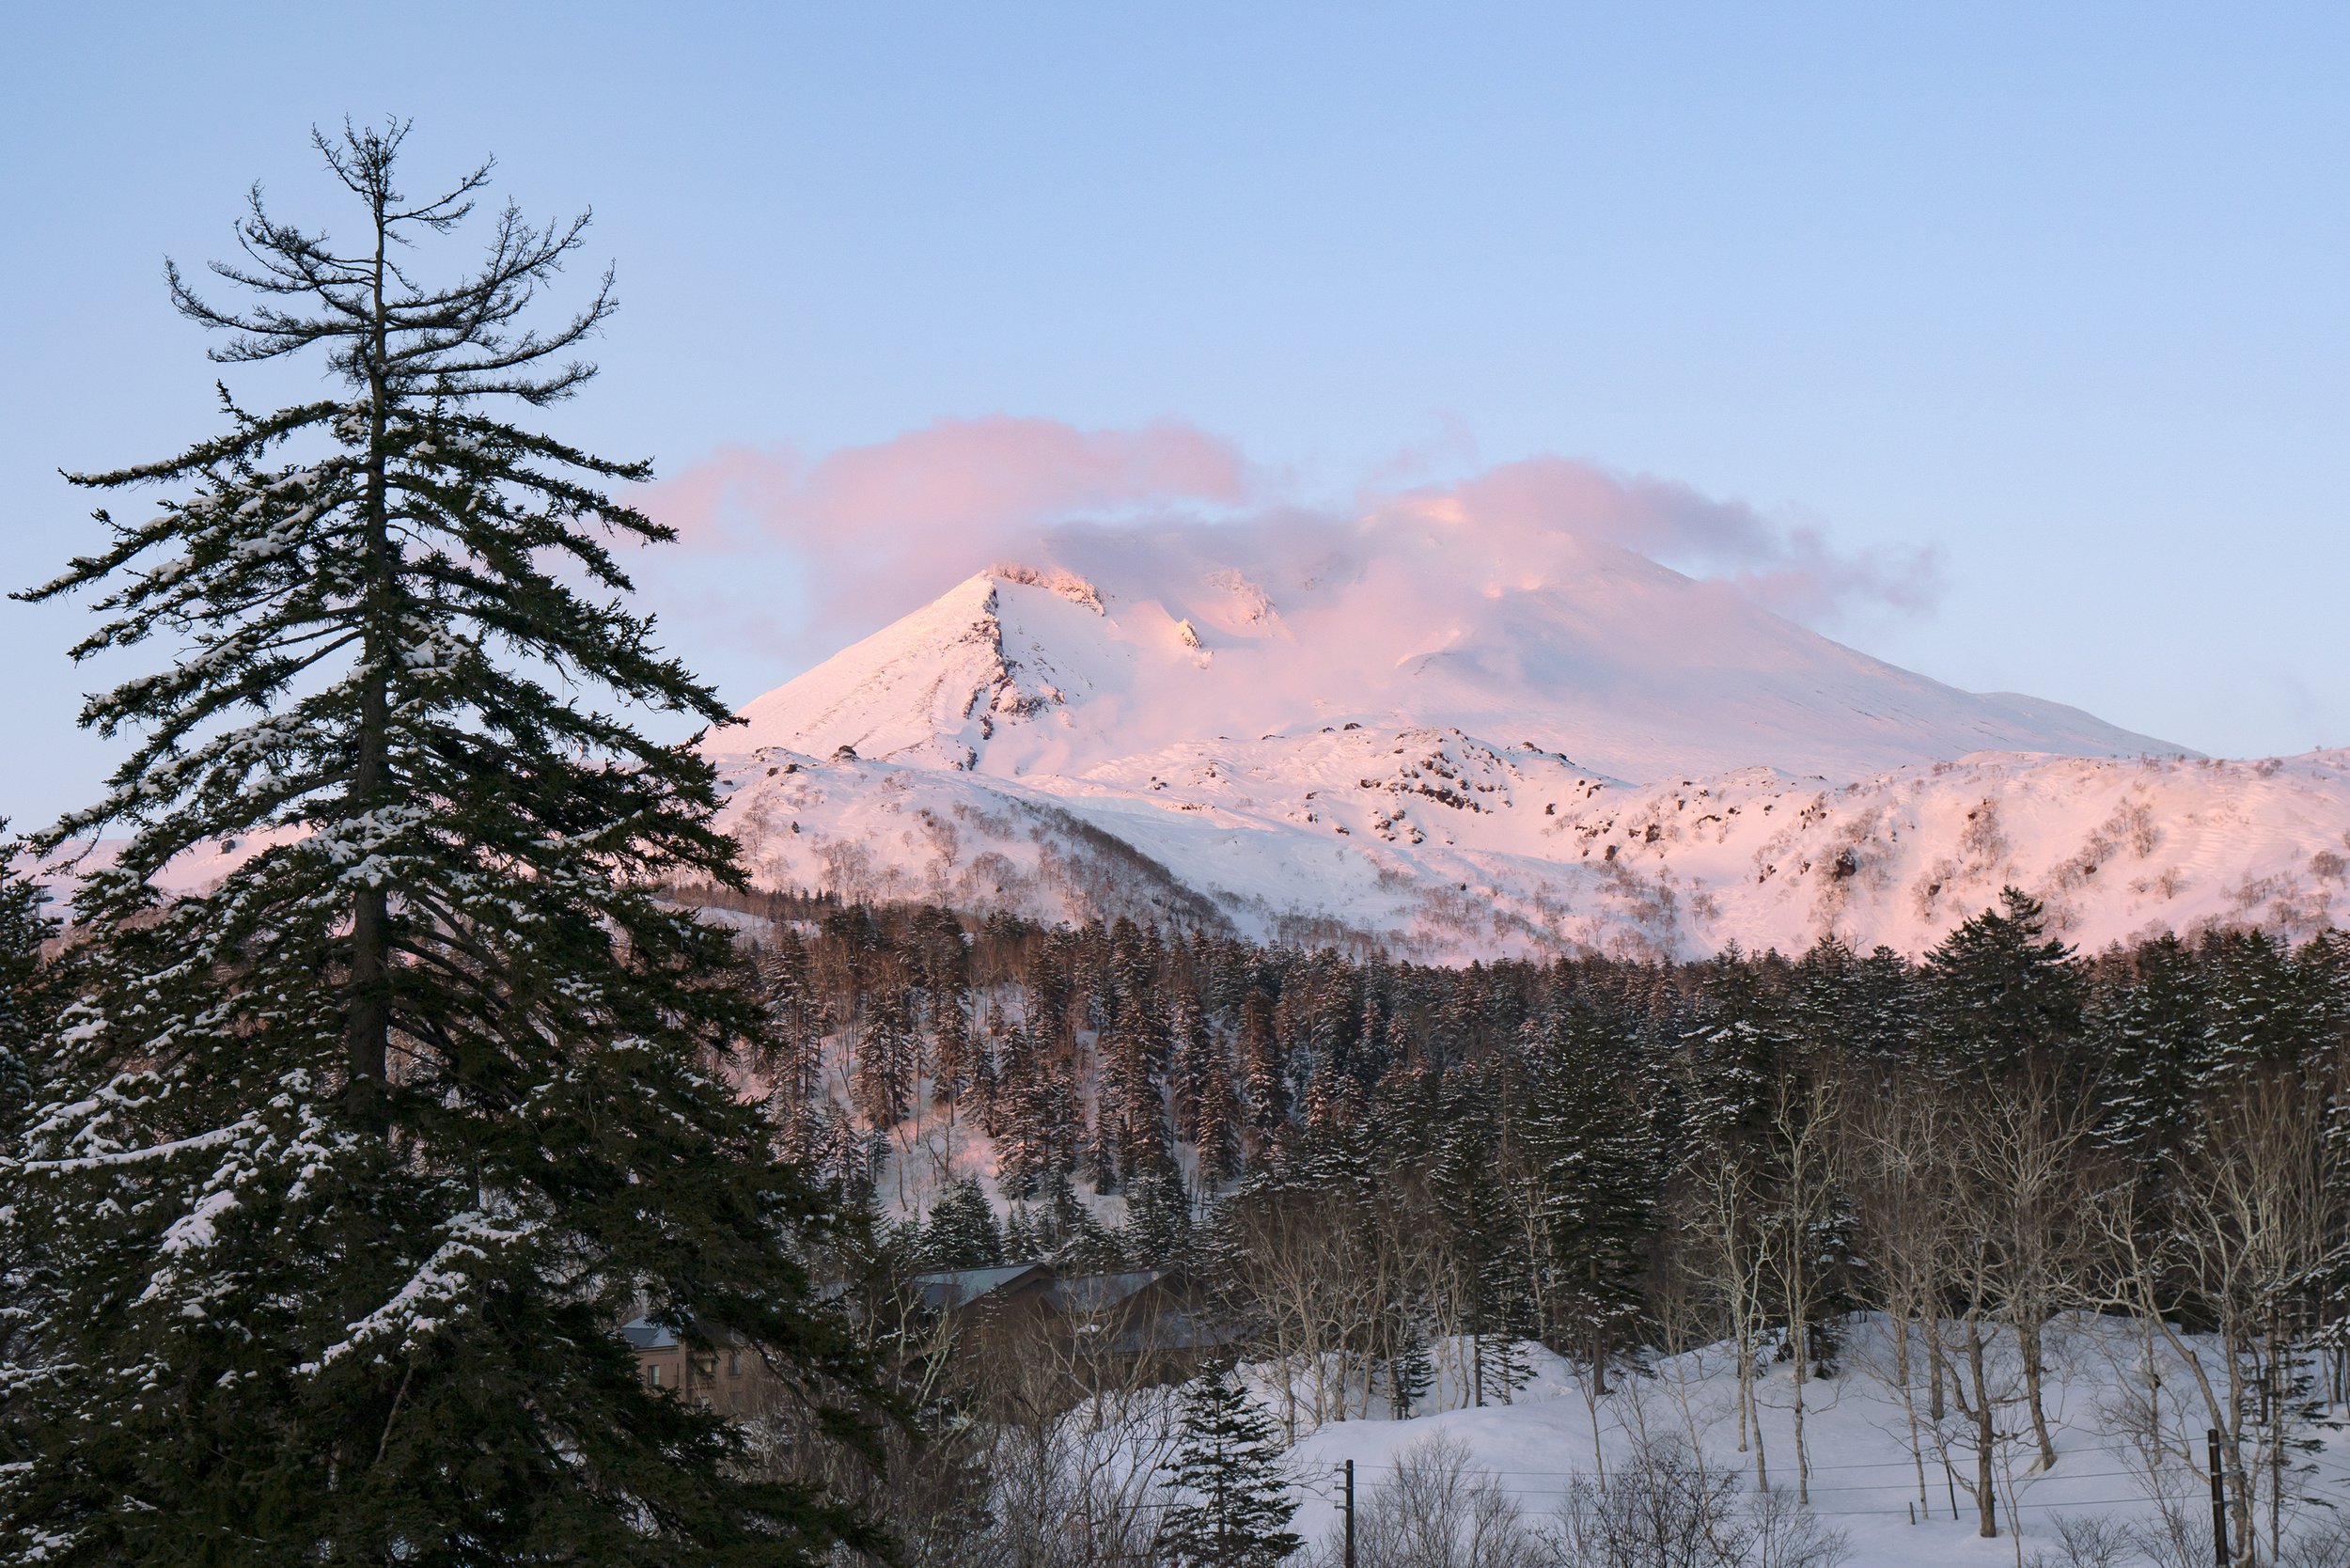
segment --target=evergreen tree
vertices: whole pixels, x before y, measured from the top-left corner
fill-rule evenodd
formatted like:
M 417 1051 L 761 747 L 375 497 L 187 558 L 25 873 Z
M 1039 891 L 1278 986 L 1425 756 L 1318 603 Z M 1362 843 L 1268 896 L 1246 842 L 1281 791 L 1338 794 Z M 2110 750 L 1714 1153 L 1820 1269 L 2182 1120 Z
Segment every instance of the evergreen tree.
M 1042 1069 L 1036 1043 L 1025 1028 L 1016 1030 L 1003 1043 L 995 1090 L 990 1103 L 988 1131 L 995 1142 L 998 1188 L 1010 1198 L 1025 1199 L 1034 1194 L 1040 1182 L 1055 1166 L 1048 1088 L 1041 1081 Z
M 1549 1326 L 1562 1337 L 1563 1346 L 1591 1366 L 1597 1388 L 1604 1392 L 1608 1365 L 1637 1342 L 1644 1315 L 1643 1295 L 1647 1244 L 1654 1230 L 1658 1159 L 1648 1139 L 1646 1121 L 1620 1091 L 1626 1066 L 1616 1031 L 1588 1009 L 1576 1007 L 1557 1011 L 1543 1027 L 1537 1056 L 1542 1074 L 1529 1121 L 1529 1139 L 1540 1160 L 1541 1209 L 1549 1256 L 1543 1261 Z
M 1003 1249 L 1005 1260 L 1010 1262 L 1024 1263 L 1035 1262 L 1045 1249 L 1039 1242 L 1029 1217 L 1026 1204 L 1014 1205 L 1005 1221 L 1003 1231 Z
M 2166 1158 L 2184 1149 L 2192 1126 L 2191 1108 L 2196 1086 L 2211 1068 L 2210 985 L 2201 963 L 2174 936 L 2167 934 L 2138 949 L 2132 973 L 2100 991 L 2093 1010 L 2092 1037 L 2103 1049 L 2107 1063 L 2098 1130 L 2099 1140 L 2121 1155 L 2139 1183 L 2152 1185 Z
M 1396 1419 L 1410 1419 L 1418 1402 L 1425 1397 L 1435 1382 L 1435 1373 L 1424 1325 L 1420 1301 L 1407 1300 L 1395 1304 L 1392 1312 L 1394 1320 L 1386 1335 L 1394 1349 L 1386 1365 L 1389 1414 Z
M 16 1173 L 10 1168 L 9 1153 L 24 1132 L 39 1089 L 35 1076 L 36 1057 L 54 1021 L 60 988 L 42 960 L 42 947 L 55 934 L 56 921 L 46 913 L 47 896 L 30 873 L 20 845 L 0 841 L 0 1195 L 11 1191 Z M 16 1370 L 39 1361 L 39 1343 L 30 1331 L 55 1307 L 60 1261 L 54 1237 L 16 1221 L 17 1204 L 0 1197 L 0 1390 L 9 1390 Z M 32 1436 L 24 1399 L 0 1396 L 0 1467 L 24 1463 L 32 1450 Z
M 1005 1241 L 981 1185 L 976 1178 L 964 1177 L 951 1184 L 932 1210 L 919 1251 L 927 1266 L 936 1269 L 960 1269 L 992 1267 L 1005 1262 Z
M 1175 994 L 1169 1026 L 1171 1051 L 1168 1075 L 1171 1105 L 1177 1136 L 1181 1140 L 1198 1142 L 1202 1105 L 1209 1091 L 1209 1080 L 1219 1054 L 1207 1029 L 1195 991 L 1186 983 Z
M 1246 1095 L 1249 1124 L 1261 1144 L 1271 1143 L 1288 1120 L 1290 1103 L 1283 1055 L 1273 1027 L 1272 1004 L 1261 990 L 1253 988 L 1243 998 L 1239 1011 L 1239 1044 L 1242 1088 Z
M 1106 1165 L 1116 1182 L 1130 1182 L 1141 1174 L 1167 1169 L 1171 1163 L 1161 1091 L 1151 1072 L 1151 1036 L 1141 1029 L 1120 1026 L 1103 1037 L 1100 1121 Z
M 1174 1453 L 1161 1472 L 1180 1495 L 1166 1515 L 1161 1543 L 1178 1568 L 1259 1568 L 1287 1560 L 1300 1549 L 1303 1541 L 1288 1528 L 1295 1513 L 1273 1421 L 1254 1404 L 1229 1362 L 1211 1365 L 1186 1393 L 1183 1419 Z
M 1794 1045 L 1778 999 L 1767 993 L 1757 971 L 1733 945 L 1724 954 L 1701 965 L 1700 993 L 1694 1015 L 1681 1034 L 1681 1115 L 1689 1137 L 1688 1148 L 1707 1159 L 1749 1149 L 1761 1137 L 1769 1086 L 1776 1065 Z
M 791 1158 L 807 1160 L 814 1108 L 822 1093 L 822 1041 L 827 1028 L 823 1006 L 814 995 L 806 947 L 788 926 L 775 944 L 760 952 L 756 965 L 770 1020 L 768 1049 L 762 1065 L 769 1078 L 769 1109 Z
M 1030 1211 L 1035 1240 L 1056 1267 L 1073 1273 L 1106 1272 L 1123 1268 L 1127 1261 L 1118 1235 L 1103 1226 L 1080 1199 L 1064 1172 L 1055 1172 L 1044 1180 L 1040 1202 Z
M 1469 1350 L 1472 1401 L 1480 1407 L 1490 1396 L 1505 1401 L 1531 1376 L 1519 1337 L 1533 1330 L 1533 1283 L 1526 1247 L 1517 1244 L 1515 1227 L 1493 1145 L 1493 1129 L 1500 1119 L 1497 1098 L 1483 1082 L 1471 1079 L 1449 1088 L 1439 1104 L 1437 1125 L 1443 1130 L 1428 1174 L 1436 1210 L 1447 1220 L 1448 1239 Z
M 1189 1200 L 1179 1175 L 1170 1168 L 1155 1168 L 1144 1171 L 1128 1184 L 1126 1194 L 1128 1212 L 1124 1248 L 1127 1258 L 1136 1264 L 1155 1267 L 1183 1267 L 1190 1262 L 1193 1250 L 1193 1229 Z
M 2216 939 L 2207 951 L 2205 966 L 2210 977 L 2210 1058 L 2204 1077 L 2214 1083 L 2267 1068 L 2300 1066 L 2330 1034 L 2327 1000 L 2313 965 L 2296 962 L 2289 947 L 2257 931 L 2227 933 Z
M 1198 1168 L 1202 1184 L 1211 1188 L 1230 1181 L 1240 1172 L 1238 1125 L 1241 1114 L 1229 1066 L 1219 1046 L 1210 1046 L 1193 1134 L 1197 1141 Z
M 1916 974 L 1905 959 L 1889 948 L 1880 945 L 1859 963 L 1855 980 L 1859 1013 L 1846 1025 L 1854 1043 L 1879 1056 L 1893 1057 L 1906 1052 L 1915 1044 L 1921 1004 Z
M 858 1107 L 875 1127 L 894 1125 L 909 1113 L 916 1075 L 918 1045 L 906 996 L 901 988 L 891 984 L 879 992 L 857 1036 L 850 1084 Z
M 2059 939 L 2045 939 L 2044 911 L 2038 902 L 2011 886 L 2001 892 L 2001 907 L 1968 918 L 1928 955 L 1924 969 L 1933 994 L 1931 1033 L 1938 1056 L 1946 1065 L 1996 1073 L 2011 1071 L 2029 1057 L 2060 1042 L 2076 1039 L 2082 1029 L 2083 982 L 2070 949 Z
M 169 645 L 169 660 L 87 701 L 85 725 L 137 737 L 102 798 L 41 838 L 125 835 L 118 861 L 81 884 L 79 1001 L 41 1048 L 41 1106 L 12 1153 L 10 1224 L 54 1237 L 67 1270 L 4 1380 L 31 1452 L 0 1482 L 0 1558 L 74 1563 L 812 1560 L 871 1533 L 816 1488 L 746 1480 L 742 1435 L 713 1413 L 645 1388 L 617 1325 L 640 1310 L 697 1344 L 741 1343 L 832 1411 L 869 1385 L 842 1320 L 814 1302 L 803 1261 L 835 1223 L 819 1192 L 768 1154 L 768 1132 L 712 1070 L 766 1026 L 728 936 L 657 899 L 663 882 L 743 885 L 699 753 L 650 740 L 619 713 L 629 706 L 725 723 L 725 706 L 657 646 L 609 546 L 670 537 L 604 487 L 648 476 L 509 419 L 565 399 L 593 373 L 568 356 L 614 309 L 608 274 L 580 311 L 540 331 L 532 306 L 581 243 L 586 219 L 540 230 L 507 207 L 478 271 L 447 286 L 427 282 L 413 250 L 460 225 L 488 180 L 485 165 L 433 200 L 406 201 L 394 183 L 404 126 L 314 138 L 362 218 L 351 243 L 278 222 L 256 195 L 222 278 L 256 303 L 217 306 L 174 269 L 168 282 L 181 313 L 229 337 L 212 357 L 228 365 L 321 355 L 332 393 L 262 415 L 221 396 L 225 431 L 168 459 L 75 480 L 100 490 L 162 486 L 161 504 L 133 523 L 97 514 L 111 540 L 28 599 L 95 589 L 103 619 L 76 656 Z M 150 880 L 174 856 L 226 838 L 262 845 L 206 897 L 169 899 Z

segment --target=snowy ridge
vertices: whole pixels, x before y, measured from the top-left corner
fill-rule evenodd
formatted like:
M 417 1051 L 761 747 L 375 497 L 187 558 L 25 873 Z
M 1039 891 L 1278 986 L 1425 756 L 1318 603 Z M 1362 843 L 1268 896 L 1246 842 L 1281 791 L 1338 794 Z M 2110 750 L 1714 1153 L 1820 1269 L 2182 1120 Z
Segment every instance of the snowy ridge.
M 744 711 L 754 735 L 775 729 L 829 752 L 844 745 L 859 755 L 960 768 L 973 767 L 1000 727 L 1031 723 L 1095 695 L 1098 683 L 1079 667 L 1063 667 L 1052 646 L 1089 640 L 1080 618 L 1104 614 L 1083 582 L 999 569 L 973 577 L 921 610 L 844 651 Z M 1003 614 L 1007 594 L 1019 595 L 1024 614 L 1015 619 Z
M 960 770 L 764 750 L 728 766 L 723 823 L 743 840 L 754 878 L 770 886 L 824 888 L 853 899 L 917 900 L 1046 918 L 1127 916 L 1226 926 L 1261 940 L 1357 943 L 1428 961 L 1578 950 L 1685 959 L 1739 944 L 1799 951 L 1824 935 L 1919 954 L 2012 883 L 2044 899 L 2054 931 L 2091 949 L 2163 931 L 2247 924 L 2297 938 L 2350 918 L 2350 750 L 2259 762 L 1994 755 L 1892 771 L 1842 786 L 1757 769 L 1637 787 L 1608 779 L 1539 747 L 1492 745 L 1456 730 L 1361 729 L 1247 742 L 1191 744 L 1067 777 L 986 778 Z

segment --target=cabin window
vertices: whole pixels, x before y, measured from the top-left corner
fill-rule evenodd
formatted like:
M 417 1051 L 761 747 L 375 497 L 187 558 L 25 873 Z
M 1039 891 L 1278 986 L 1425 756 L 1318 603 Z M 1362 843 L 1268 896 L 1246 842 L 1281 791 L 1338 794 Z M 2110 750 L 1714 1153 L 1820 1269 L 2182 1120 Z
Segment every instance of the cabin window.
M 662 1388 L 662 1369 L 659 1363 L 649 1363 L 646 1370 L 647 1381 L 650 1387 L 656 1388 Z
M 728 1376 L 740 1376 L 742 1372 L 742 1356 L 739 1351 L 728 1353 Z

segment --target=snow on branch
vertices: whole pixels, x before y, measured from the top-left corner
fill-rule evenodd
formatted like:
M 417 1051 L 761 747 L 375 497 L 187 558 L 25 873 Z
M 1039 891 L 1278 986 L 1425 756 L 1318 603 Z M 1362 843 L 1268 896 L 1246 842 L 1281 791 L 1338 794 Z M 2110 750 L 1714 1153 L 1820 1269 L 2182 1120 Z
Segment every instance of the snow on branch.
M 28 1173 L 44 1174 L 69 1173 L 161 1159 L 216 1147 L 257 1131 L 256 1124 L 250 1117 L 228 1125 L 161 1144 L 55 1160 L 25 1161 L 20 1168 Z
M 315 1375 L 351 1353 L 395 1336 L 405 1350 L 463 1309 L 462 1295 L 474 1278 L 463 1265 L 468 1259 L 483 1264 L 492 1262 L 491 1248 L 519 1242 L 540 1228 L 534 1220 L 510 1220 L 502 1225 L 481 1210 L 471 1210 L 443 1223 L 449 1236 L 384 1305 L 347 1327 L 348 1338 L 327 1348 L 317 1361 L 301 1363 L 296 1370 L 302 1376 Z

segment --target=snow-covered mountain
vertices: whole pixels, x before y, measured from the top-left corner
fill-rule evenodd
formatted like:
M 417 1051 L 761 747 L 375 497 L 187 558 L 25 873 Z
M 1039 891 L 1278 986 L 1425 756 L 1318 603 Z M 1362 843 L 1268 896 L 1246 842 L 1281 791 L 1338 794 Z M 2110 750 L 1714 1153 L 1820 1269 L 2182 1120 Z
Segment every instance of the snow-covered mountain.
M 2209 761 L 2052 702 L 1965 693 L 1861 655 L 1759 608 L 1740 595 L 1606 545 L 1566 539 L 1538 568 L 1455 561 L 1433 534 L 1421 549 L 1220 563 L 1192 535 L 1082 537 L 1049 567 L 994 567 L 744 708 L 744 725 L 713 736 L 734 830 L 762 883 L 1059 917 L 1122 915 L 1230 926 L 1262 938 L 1378 943 L 1398 955 L 1440 959 L 1582 949 L 1689 956 L 1737 942 L 1797 949 L 1828 933 L 1918 952 L 2013 882 L 2046 898 L 2059 929 L 2088 945 L 2221 921 L 2304 933 L 2350 917 L 2350 751 L 2261 762 Z
M 2182 748 L 2031 698 L 1965 693 L 1860 654 L 1760 608 L 1726 585 L 1688 578 L 1624 549 L 1560 536 L 1541 571 L 1468 572 L 1433 541 L 1410 554 L 1389 546 L 1365 560 L 1220 565 L 1187 538 L 1115 556 L 1097 542 L 1094 552 L 1119 572 L 995 567 L 748 705 L 728 748 L 780 747 L 826 756 L 845 745 L 864 758 L 1012 776 L 1072 773 L 1185 742 L 1305 732 L 1329 724 L 1439 727 L 1542 746 L 1612 777 L 1641 780 L 1760 765 L 1839 778 L 1988 749 L 2095 755 L 2177 754 Z

